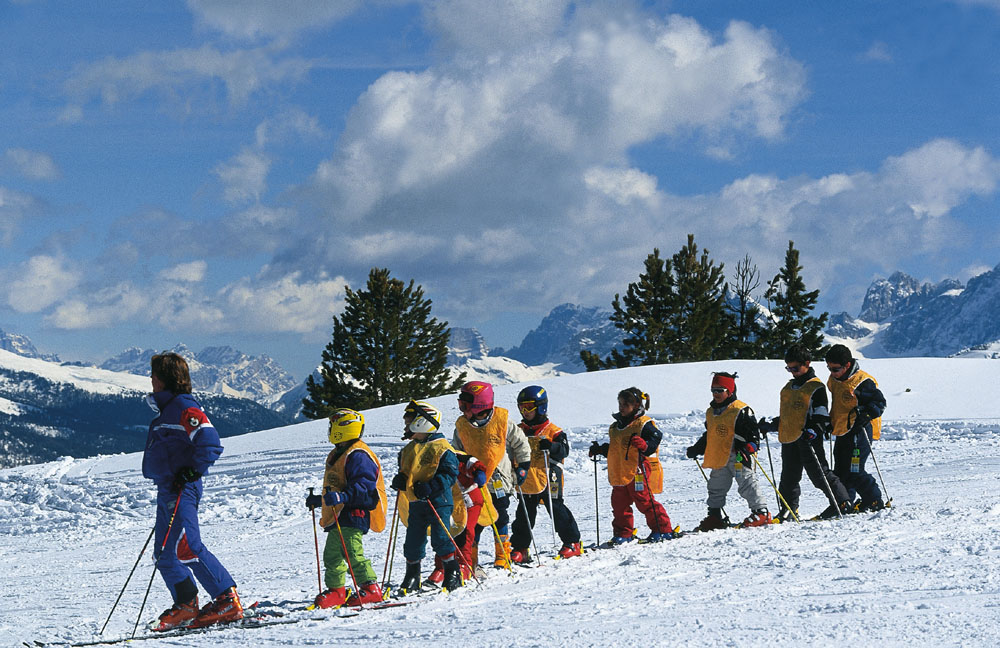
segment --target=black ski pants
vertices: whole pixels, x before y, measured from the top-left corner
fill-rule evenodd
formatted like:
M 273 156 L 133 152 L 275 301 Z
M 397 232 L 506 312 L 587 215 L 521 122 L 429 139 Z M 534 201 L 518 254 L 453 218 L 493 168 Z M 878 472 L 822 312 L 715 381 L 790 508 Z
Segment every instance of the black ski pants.
M 527 549 L 531 543 L 531 530 L 535 525 L 537 510 L 540 505 L 547 510 L 549 499 L 549 490 L 538 494 L 523 494 L 523 505 L 519 503 L 516 510 L 515 519 L 512 526 L 513 534 L 511 538 L 511 545 L 514 550 L 523 551 Z M 551 503 L 555 529 L 564 546 L 569 546 L 581 540 L 580 532 L 574 517 L 564 502 L 562 498 L 552 498 Z
M 779 491 L 792 509 L 797 512 L 801 491 L 800 484 L 803 468 L 812 484 L 822 492 L 829 500 L 830 496 L 827 492 L 827 481 L 835 500 L 830 503 L 837 505 L 850 500 L 847 490 L 836 474 L 830 468 L 825 455 L 822 436 L 818 436 L 810 442 L 803 434 L 796 441 L 782 445 L 781 453 L 782 463 Z

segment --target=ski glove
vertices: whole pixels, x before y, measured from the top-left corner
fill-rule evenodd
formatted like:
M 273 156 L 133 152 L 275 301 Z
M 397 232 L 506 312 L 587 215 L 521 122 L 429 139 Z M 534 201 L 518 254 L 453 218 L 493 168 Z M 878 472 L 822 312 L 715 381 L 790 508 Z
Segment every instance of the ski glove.
M 415 482 L 412 487 L 414 495 L 420 500 L 424 500 L 429 498 L 432 492 L 432 486 L 427 482 Z
M 552 441 L 547 438 L 543 438 L 539 440 L 538 447 L 540 451 L 546 452 L 550 450 L 552 446 Z
M 517 486 L 521 486 L 527 479 L 528 469 L 530 466 L 530 462 L 526 462 L 521 464 L 515 469 L 515 473 L 516 481 Z
M 695 458 L 700 454 L 696 445 L 691 445 L 686 450 L 686 456 L 691 459 Z
M 802 436 L 810 442 L 816 439 L 817 435 L 816 431 L 810 428 L 804 428 Z
M 737 449 L 736 454 L 737 460 L 744 464 L 750 465 L 752 461 L 751 456 L 757 452 L 757 446 L 752 442 L 748 442 L 741 448 Z
M 390 487 L 394 490 L 398 491 L 402 491 L 406 489 L 407 485 L 407 474 L 400 472 L 395 475 L 391 482 Z
M 478 487 L 481 488 L 486 485 L 487 477 L 485 471 L 481 470 L 477 470 L 475 474 L 475 482 Z
M 777 418 L 767 421 L 766 417 L 761 417 L 758 422 L 758 427 L 761 432 L 765 435 L 769 432 L 774 432 L 778 430 L 778 420 Z
M 608 454 L 609 444 L 601 444 L 597 441 L 593 441 L 589 449 L 588 453 L 589 457 L 593 458 L 598 456 L 602 456 L 607 457 Z
M 323 503 L 323 496 L 316 494 L 308 494 L 306 498 L 306 505 L 310 510 L 321 507 Z
M 645 440 L 639 435 L 631 436 L 630 445 L 635 448 L 640 452 L 645 452 L 648 446 Z
M 172 487 L 175 492 L 180 491 L 188 483 L 196 481 L 201 477 L 201 474 L 188 466 L 183 467 L 177 472 L 173 481 Z
M 346 504 L 348 497 L 345 493 L 337 491 L 327 491 L 323 496 L 324 503 L 328 506 L 336 506 L 342 504 Z

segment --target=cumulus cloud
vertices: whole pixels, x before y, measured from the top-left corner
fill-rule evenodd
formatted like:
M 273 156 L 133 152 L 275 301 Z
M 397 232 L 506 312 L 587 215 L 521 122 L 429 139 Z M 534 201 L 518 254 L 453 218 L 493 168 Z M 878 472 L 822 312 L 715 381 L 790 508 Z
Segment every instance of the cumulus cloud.
M 234 203 L 240 203 L 250 201 L 259 201 L 262 193 L 266 190 L 266 180 L 271 164 L 271 160 L 267 155 L 244 148 L 241 152 L 225 163 L 220 164 L 213 170 L 224 185 L 224 197 L 227 202 Z
M 195 283 L 203 281 L 207 270 L 207 262 L 200 260 L 179 264 L 163 270 L 158 274 L 161 278 L 169 281 L 190 282 Z
M 0 167 L 5 170 L 31 180 L 53 180 L 60 177 L 60 171 L 51 156 L 41 152 L 31 151 L 21 148 L 11 148 L 4 153 L 3 161 Z
M 200 23 L 234 38 L 289 37 L 301 31 L 325 27 L 357 11 L 362 5 L 361 0 L 285 0 L 278 2 L 267 0 L 241 0 L 237 3 L 230 0 L 187 0 L 187 5 Z
M 60 329 L 75 330 L 94 328 L 105 328 L 141 315 L 143 320 L 149 310 L 150 300 L 148 294 L 126 281 L 115 285 L 102 288 L 84 298 L 73 297 L 55 307 L 52 312 L 45 317 L 46 324 Z
M 81 281 L 82 275 L 80 271 L 72 267 L 63 259 L 47 255 L 38 255 L 32 257 L 18 267 L 7 282 L 7 304 L 19 313 L 37 313 L 68 296 Z
M 170 51 L 148 51 L 121 58 L 109 57 L 100 61 L 74 67 L 64 85 L 66 93 L 74 99 L 77 109 L 97 96 L 106 106 L 137 97 L 154 90 L 181 95 L 186 91 L 193 92 L 198 85 L 220 82 L 225 86 L 230 105 L 241 106 L 255 93 L 272 84 L 300 81 L 315 64 L 311 61 L 293 57 L 280 58 L 277 50 L 268 47 L 223 51 L 208 45 L 195 49 L 181 49 Z
M 224 310 L 229 326 L 243 330 L 266 332 L 286 332 L 306 334 L 329 327 L 331 317 L 342 308 L 346 281 L 343 277 L 331 278 L 322 273 L 314 279 L 305 279 L 300 271 L 276 278 L 252 280 L 246 278 L 230 284 L 221 291 L 218 300 Z

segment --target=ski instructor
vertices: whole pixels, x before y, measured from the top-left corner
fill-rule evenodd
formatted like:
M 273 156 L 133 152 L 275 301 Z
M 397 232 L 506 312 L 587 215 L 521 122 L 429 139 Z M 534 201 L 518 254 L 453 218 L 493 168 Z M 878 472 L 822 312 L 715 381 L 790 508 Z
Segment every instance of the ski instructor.
M 200 627 L 242 619 L 243 612 L 233 578 L 213 554 L 202 544 L 198 520 L 198 509 L 203 490 L 202 477 L 223 452 L 219 435 L 193 396 L 188 364 L 177 353 L 162 353 L 151 357 L 151 379 L 153 392 L 146 400 L 157 415 L 150 424 L 142 464 L 143 475 L 157 484 L 157 506 L 155 532 L 155 563 L 173 598 L 174 605 L 162 613 L 150 626 L 155 632 L 180 627 Z M 198 589 L 191 576 L 194 575 L 213 600 L 202 608 L 198 607 Z

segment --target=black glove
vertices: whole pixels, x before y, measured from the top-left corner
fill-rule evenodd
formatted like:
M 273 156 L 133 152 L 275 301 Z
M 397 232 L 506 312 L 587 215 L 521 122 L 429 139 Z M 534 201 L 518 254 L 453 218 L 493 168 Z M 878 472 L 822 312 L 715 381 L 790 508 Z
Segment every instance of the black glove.
M 816 439 L 817 435 L 816 431 L 810 428 L 804 428 L 802 435 L 806 440 L 810 442 Z
M 777 417 L 769 421 L 765 417 L 761 417 L 758 422 L 758 427 L 761 432 L 766 435 L 769 432 L 774 432 L 778 431 L 779 425 Z
M 400 472 L 395 475 L 391 482 L 390 487 L 394 490 L 398 491 L 402 491 L 406 489 L 407 485 L 407 481 L 408 477 L 405 473 Z
M 686 449 L 686 456 L 691 459 L 696 458 L 699 454 L 697 447 L 694 444 Z
M 175 475 L 172 485 L 172 490 L 179 492 L 188 483 L 196 481 L 201 477 L 201 474 L 188 466 L 184 466 Z
M 412 487 L 414 494 L 418 499 L 423 500 L 427 499 L 430 497 L 432 490 L 430 483 L 426 482 L 415 482 Z
M 607 457 L 608 454 L 609 444 L 601 444 L 594 440 L 588 451 L 588 456 L 592 458 L 599 456 Z
M 526 481 L 528 472 L 528 468 L 530 468 L 530 462 L 526 462 L 517 466 L 515 470 L 515 474 L 516 482 L 517 486 L 520 486 Z
M 552 445 L 552 441 L 547 438 L 543 438 L 539 440 L 538 447 L 539 451 L 547 452 L 551 449 Z
M 323 499 L 321 495 L 311 493 L 306 496 L 306 505 L 310 510 L 321 507 L 323 504 Z
M 866 415 L 859 413 L 849 431 L 849 434 L 853 435 L 864 431 L 866 426 L 869 424 L 870 420 Z

